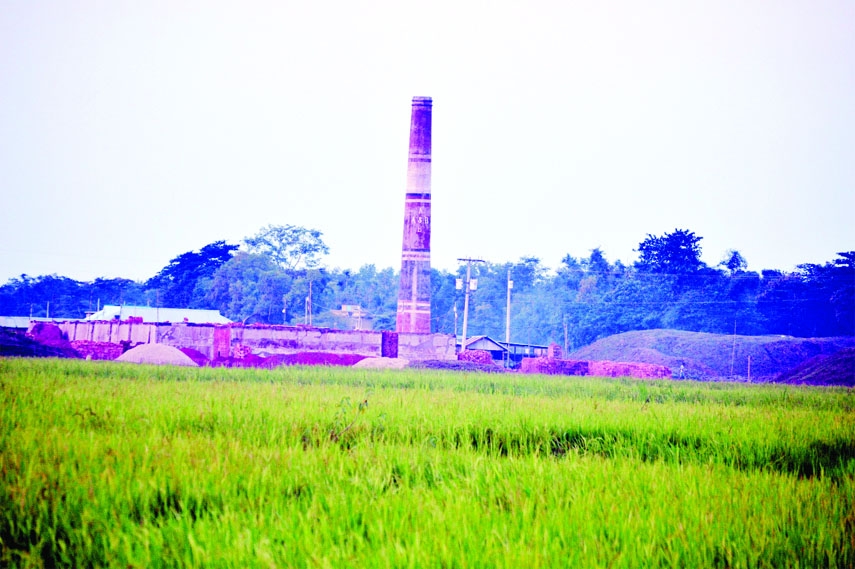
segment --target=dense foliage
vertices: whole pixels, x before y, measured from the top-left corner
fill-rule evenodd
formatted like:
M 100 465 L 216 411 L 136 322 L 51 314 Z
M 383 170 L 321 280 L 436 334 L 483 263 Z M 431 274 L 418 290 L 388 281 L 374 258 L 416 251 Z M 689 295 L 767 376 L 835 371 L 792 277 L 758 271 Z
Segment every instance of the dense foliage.
M 601 249 L 594 249 L 586 259 L 566 256 L 553 272 L 534 257 L 526 257 L 515 263 L 479 263 L 471 267 L 479 288 L 471 295 L 468 336 L 483 335 L 504 339 L 508 274 L 513 281 L 511 317 L 512 341 L 542 345 L 554 341 L 572 350 L 615 333 L 659 328 L 748 335 L 780 334 L 804 337 L 855 335 L 855 252 L 842 252 L 825 264 L 802 264 L 793 273 L 776 270 L 747 271 L 747 262 L 738 251 L 728 251 L 720 265 L 710 267 L 701 261 L 701 238 L 689 230 L 677 229 L 661 236 L 649 235 L 638 245 L 639 259 L 631 266 L 609 262 Z M 38 277 L 21 276 L 0 287 L 0 315 L 78 317 L 102 304 L 135 304 L 217 309 L 230 319 L 250 323 L 312 323 L 317 326 L 344 326 L 330 311 L 345 305 L 358 305 L 372 316 L 374 329 L 394 329 L 398 282 L 397 271 L 366 265 L 357 270 L 324 268 L 319 261 L 328 250 L 319 231 L 293 226 L 269 226 L 244 241 L 244 251 L 220 241 L 178 256 L 145 284 L 122 279 L 81 282 L 53 275 Z M 463 293 L 455 288 L 455 280 L 464 276 L 465 266 L 455 273 L 432 270 L 432 326 L 434 332 L 453 333 L 462 329 Z
M 0 359 L 0 564 L 4 567 L 780 567 L 853 567 L 855 555 L 855 404 L 846 389 L 438 372 L 313 368 L 266 370 L 192 369 L 81 361 Z

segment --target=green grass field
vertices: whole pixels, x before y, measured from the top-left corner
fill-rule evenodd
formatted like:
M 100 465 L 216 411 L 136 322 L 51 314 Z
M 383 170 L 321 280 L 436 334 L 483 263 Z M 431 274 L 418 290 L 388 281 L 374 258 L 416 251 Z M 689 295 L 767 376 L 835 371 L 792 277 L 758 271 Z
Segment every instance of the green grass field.
M 191 369 L 66 360 L 0 359 L 0 566 L 19 567 L 657 567 L 855 567 L 855 395 L 852 390 L 761 385 L 334 368 L 288 368 L 275 370 Z

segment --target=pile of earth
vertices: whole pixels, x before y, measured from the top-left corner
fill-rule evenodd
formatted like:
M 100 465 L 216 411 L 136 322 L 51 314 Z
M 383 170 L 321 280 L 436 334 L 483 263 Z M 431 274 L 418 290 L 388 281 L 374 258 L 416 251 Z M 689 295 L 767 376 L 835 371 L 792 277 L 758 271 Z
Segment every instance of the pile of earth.
M 791 370 L 780 375 L 774 381 L 780 383 L 826 386 L 833 385 L 855 387 L 855 348 L 845 348 L 833 354 L 821 354 L 810 359 Z
M 404 369 L 409 365 L 409 361 L 402 358 L 376 357 L 368 357 L 354 364 L 353 367 L 359 368 L 382 369 Z
M 345 354 L 326 352 L 300 352 L 292 354 L 276 354 L 265 357 L 253 354 L 248 355 L 241 358 L 218 358 L 210 362 L 211 367 L 232 367 L 263 368 L 270 369 L 282 366 L 302 365 L 323 366 L 352 366 L 365 359 L 366 356 L 354 354 Z
M 202 367 L 209 365 L 209 360 L 204 354 L 197 350 L 193 348 L 187 348 L 183 347 L 178 349 L 191 359 L 197 366 Z
M 118 357 L 115 361 L 145 364 L 168 365 L 191 367 L 197 367 L 197 364 L 189 357 L 177 348 L 163 344 L 142 344 L 129 350 Z
M 508 371 L 506 368 L 490 363 L 490 364 L 461 360 L 425 360 L 419 361 L 411 362 L 408 367 L 416 369 L 430 369 L 456 371 L 463 371 L 492 373 L 504 373 Z
M 66 342 L 60 342 L 56 344 L 46 344 L 38 341 L 21 332 L 6 328 L 0 328 L 0 357 L 48 357 L 71 358 L 78 358 L 79 354 Z
M 596 361 L 603 360 L 657 364 L 670 367 L 675 378 L 708 380 L 727 379 L 759 381 L 773 381 L 780 375 L 819 355 L 831 355 L 843 349 L 855 347 L 855 337 L 815 338 L 798 338 L 786 336 L 749 336 L 702 333 L 673 330 L 648 330 L 628 332 L 604 338 L 567 355 L 567 359 Z

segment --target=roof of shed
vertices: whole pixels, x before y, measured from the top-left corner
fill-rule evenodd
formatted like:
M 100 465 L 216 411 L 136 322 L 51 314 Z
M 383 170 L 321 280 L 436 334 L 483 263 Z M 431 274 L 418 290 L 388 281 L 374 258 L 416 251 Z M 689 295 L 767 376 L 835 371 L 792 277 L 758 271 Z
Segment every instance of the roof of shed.
M 85 319 L 98 321 L 113 320 L 126 320 L 131 317 L 141 317 L 144 322 L 178 322 L 222 324 L 227 324 L 232 322 L 220 314 L 218 310 L 213 310 L 153 307 L 105 305 L 101 310 L 90 315 Z

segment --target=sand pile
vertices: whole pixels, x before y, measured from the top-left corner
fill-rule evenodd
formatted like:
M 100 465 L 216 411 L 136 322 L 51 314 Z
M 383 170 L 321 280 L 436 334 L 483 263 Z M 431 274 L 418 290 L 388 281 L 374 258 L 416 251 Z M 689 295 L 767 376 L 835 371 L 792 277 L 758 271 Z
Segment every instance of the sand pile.
M 354 364 L 352 367 L 361 368 L 384 369 L 403 369 L 407 367 L 409 363 L 409 360 L 398 358 L 376 357 L 368 357 Z
M 117 361 L 147 364 L 172 365 L 194 367 L 198 367 L 194 361 L 177 348 L 162 344 L 144 344 L 129 350 L 117 358 Z

